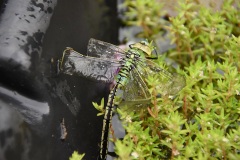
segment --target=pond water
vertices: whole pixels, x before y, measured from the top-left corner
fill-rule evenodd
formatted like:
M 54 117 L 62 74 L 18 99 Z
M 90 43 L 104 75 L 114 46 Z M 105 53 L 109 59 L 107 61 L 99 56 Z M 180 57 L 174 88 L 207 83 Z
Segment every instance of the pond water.
M 116 1 L 109 0 L 105 1 L 53 0 L 9 0 L 1 2 L 0 37 L 0 72 L 1 76 L 0 81 L 0 159 L 3 160 L 21 159 L 25 160 L 56 159 L 63 160 L 68 159 L 75 149 L 80 153 L 85 153 L 85 159 L 96 159 L 98 152 L 102 126 L 102 117 L 96 117 L 97 112 L 92 105 L 92 101 L 100 101 L 102 97 L 106 98 L 109 91 L 108 84 L 92 82 L 87 79 L 54 73 L 57 69 L 51 64 L 51 60 L 55 62 L 62 56 L 63 50 L 67 47 L 71 47 L 83 54 L 86 53 L 86 49 L 88 41 L 91 37 L 116 44 L 118 39 L 118 22 L 116 14 Z

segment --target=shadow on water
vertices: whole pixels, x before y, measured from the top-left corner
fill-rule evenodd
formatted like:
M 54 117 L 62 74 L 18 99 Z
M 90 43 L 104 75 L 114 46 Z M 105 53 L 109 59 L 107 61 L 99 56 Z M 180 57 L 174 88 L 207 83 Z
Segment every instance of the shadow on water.
M 97 112 L 92 105 L 92 101 L 100 101 L 102 97 L 106 98 L 108 91 L 108 84 L 99 83 L 93 82 L 83 78 L 59 74 L 52 74 L 54 69 L 52 68 L 50 63 L 52 58 L 56 61 L 62 54 L 65 47 L 71 47 L 83 54 L 86 53 L 86 49 L 88 41 L 91 37 L 116 44 L 118 37 L 118 27 L 116 15 L 116 1 L 109 0 L 101 1 L 97 0 L 93 1 L 63 0 L 21 0 L 17 1 L 11 0 L 4 0 L 1 5 L 0 30 L 0 72 L 1 76 L 0 81 L 0 159 L 5 160 L 20 159 L 25 160 L 56 159 L 63 160 L 68 159 L 75 149 L 80 153 L 86 153 L 85 159 L 96 159 L 98 153 L 102 124 L 102 117 L 96 117 Z M 62 125 L 66 128 L 67 135 L 63 136 L 63 130 Z

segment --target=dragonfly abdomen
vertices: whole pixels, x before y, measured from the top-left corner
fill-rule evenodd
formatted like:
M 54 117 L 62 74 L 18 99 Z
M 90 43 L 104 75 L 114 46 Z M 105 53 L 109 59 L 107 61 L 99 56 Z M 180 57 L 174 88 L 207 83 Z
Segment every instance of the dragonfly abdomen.
M 129 74 L 131 70 L 133 67 L 133 63 L 128 63 L 130 64 L 125 63 L 128 65 L 124 65 L 120 70 L 117 76 L 116 77 L 117 80 L 115 85 L 111 91 L 108 97 L 108 100 L 103 121 L 103 125 L 101 141 L 100 152 L 100 157 L 97 159 L 101 160 L 105 160 L 107 156 L 108 150 L 108 140 L 109 130 L 113 113 L 113 107 L 118 105 L 119 102 L 115 102 L 115 99 L 117 90 L 126 84 L 128 80 Z
M 117 83 L 113 88 L 110 93 L 108 99 L 107 105 L 105 109 L 105 112 L 103 122 L 103 126 L 101 139 L 100 154 L 98 160 L 105 160 L 107 156 L 108 150 L 108 138 L 109 130 L 111 122 L 113 110 L 113 108 L 115 105 L 114 100 L 115 96 L 119 83 Z

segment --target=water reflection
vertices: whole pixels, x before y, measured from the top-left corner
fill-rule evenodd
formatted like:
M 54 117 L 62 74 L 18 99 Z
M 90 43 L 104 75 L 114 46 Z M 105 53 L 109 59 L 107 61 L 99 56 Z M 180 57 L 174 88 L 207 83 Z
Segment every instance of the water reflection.
M 23 96 L 15 91 L 12 91 L 7 89 L 0 86 L 0 96 L 3 102 L 4 100 L 10 106 L 16 110 L 23 115 L 24 120 L 29 124 L 34 125 L 41 123 L 44 115 L 48 115 L 50 111 L 50 108 L 47 102 L 40 102 Z
M 75 77 L 51 77 L 48 73 L 50 69 L 50 61 L 52 57 L 56 59 L 60 57 L 65 47 L 71 46 L 83 53 L 85 53 L 89 38 L 92 37 L 116 43 L 118 34 L 117 25 L 115 1 L 101 1 L 55 0 L 8 0 L 1 11 L 0 28 L 0 106 L 0 160 L 22 159 L 26 160 L 59 159 L 68 159 L 74 150 L 78 150 L 81 153 L 86 153 L 85 159 L 96 159 L 98 150 L 98 143 L 100 140 L 102 118 L 96 116 L 97 112 L 92 106 L 92 101 L 99 101 L 107 92 L 107 86 L 97 84 L 93 84 L 87 80 L 82 81 Z M 61 132 L 60 123 L 64 117 L 65 126 L 68 133 L 63 143 L 61 140 Z

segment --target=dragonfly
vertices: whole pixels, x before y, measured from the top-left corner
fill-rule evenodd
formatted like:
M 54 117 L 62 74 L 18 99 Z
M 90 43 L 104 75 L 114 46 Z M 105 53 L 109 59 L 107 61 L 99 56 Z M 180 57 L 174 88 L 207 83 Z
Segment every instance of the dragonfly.
M 185 85 L 185 81 L 184 77 L 178 74 L 173 74 L 159 67 L 159 66 L 151 60 L 158 57 L 153 53 L 156 51 L 154 46 L 150 43 L 146 41 L 143 41 L 129 45 L 129 49 L 126 51 L 112 44 L 91 38 L 89 41 L 87 49 L 87 55 L 83 55 L 68 47 L 63 53 L 60 71 L 66 74 L 75 75 L 93 80 L 110 84 L 111 87 L 104 115 L 100 148 L 98 160 L 105 160 L 108 153 L 108 141 L 109 133 L 113 112 L 114 107 L 125 104 L 136 109 L 141 108 L 151 102 L 152 95 L 149 90 L 145 79 L 150 73 L 155 74 L 159 74 L 165 78 L 165 83 L 160 85 L 160 89 L 163 90 L 162 94 L 169 95 L 176 95 Z M 119 103 L 119 98 L 116 98 L 119 91 L 123 91 Z

